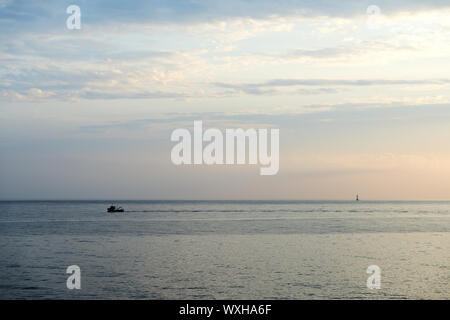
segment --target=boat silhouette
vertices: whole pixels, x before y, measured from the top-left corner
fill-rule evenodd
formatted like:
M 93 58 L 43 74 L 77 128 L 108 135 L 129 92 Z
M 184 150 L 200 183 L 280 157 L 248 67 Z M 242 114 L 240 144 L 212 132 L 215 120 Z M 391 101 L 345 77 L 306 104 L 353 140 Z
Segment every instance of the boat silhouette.
M 117 207 L 113 205 L 111 205 L 108 209 L 107 207 L 107 212 L 124 212 L 124 209 L 123 208 L 119 206 L 120 207 Z

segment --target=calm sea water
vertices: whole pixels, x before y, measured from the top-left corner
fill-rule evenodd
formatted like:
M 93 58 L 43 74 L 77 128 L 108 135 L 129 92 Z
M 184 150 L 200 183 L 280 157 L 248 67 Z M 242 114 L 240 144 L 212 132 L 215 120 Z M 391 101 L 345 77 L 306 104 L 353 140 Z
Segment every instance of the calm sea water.
M 242 202 L 156 201 L 124 201 L 117 204 L 125 207 L 126 213 L 106 213 L 106 208 L 110 203 L 102 201 L 60 201 L 56 202 L 0 202 L 0 299 L 323 299 L 450 299 L 450 202 L 364 202 L 302 201 L 285 202 L 246 201 Z M 77 264 L 81 269 L 81 290 L 67 290 L 66 285 L 66 267 Z M 381 269 L 381 290 L 369 290 L 366 286 L 368 275 L 365 270 L 371 265 L 378 265 Z

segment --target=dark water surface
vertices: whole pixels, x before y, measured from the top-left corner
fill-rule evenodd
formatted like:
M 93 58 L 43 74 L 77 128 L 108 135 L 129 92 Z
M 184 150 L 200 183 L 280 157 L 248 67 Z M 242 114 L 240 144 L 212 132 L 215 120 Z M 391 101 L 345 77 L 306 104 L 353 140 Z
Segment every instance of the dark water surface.
M 106 208 L 110 203 L 102 201 L 13 201 L 0 203 L 0 299 L 79 299 L 285 299 L 367 299 L 450 299 L 450 202 L 381 202 L 285 201 L 123 201 L 117 204 L 125 207 L 126 213 L 106 213 Z M 82 290 L 67 290 L 66 285 L 66 267 L 77 264 L 81 269 Z M 366 270 L 369 265 L 377 265 L 382 269 L 381 290 L 369 290 L 366 286 L 367 275 Z

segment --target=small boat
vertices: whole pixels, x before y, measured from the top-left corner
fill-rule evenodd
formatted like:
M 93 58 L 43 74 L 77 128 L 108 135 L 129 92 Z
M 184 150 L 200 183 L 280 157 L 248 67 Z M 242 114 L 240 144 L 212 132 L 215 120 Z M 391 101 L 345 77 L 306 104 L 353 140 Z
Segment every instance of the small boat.
M 124 209 L 121 207 L 116 207 L 113 205 L 111 205 L 108 209 L 107 207 L 107 212 L 124 212 Z

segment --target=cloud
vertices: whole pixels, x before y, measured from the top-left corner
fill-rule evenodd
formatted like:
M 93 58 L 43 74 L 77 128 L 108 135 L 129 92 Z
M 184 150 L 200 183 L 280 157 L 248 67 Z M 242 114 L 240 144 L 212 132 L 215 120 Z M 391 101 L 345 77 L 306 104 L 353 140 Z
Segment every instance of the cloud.
M 85 90 L 62 92 L 59 90 L 58 92 L 50 91 L 44 91 L 38 88 L 32 88 L 23 92 L 19 92 L 12 90 L 4 90 L 0 91 L 0 98 L 9 101 L 26 101 L 30 102 L 48 101 L 49 99 L 56 100 L 76 100 L 80 99 L 97 100 L 133 99 L 182 99 L 192 97 L 189 95 L 184 93 L 174 92 L 153 91 L 143 92 L 112 92 Z
M 251 84 L 236 85 L 223 83 L 214 83 L 215 86 L 228 89 L 232 89 L 232 92 L 228 91 L 225 95 L 232 96 L 240 93 L 244 93 L 250 95 L 264 95 L 287 94 L 310 95 L 332 94 L 340 91 L 334 88 L 329 88 L 307 89 L 301 88 L 291 91 L 282 90 L 276 87 L 281 87 L 279 86 L 262 86 L 264 85 L 259 86 Z
M 186 98 L 197 94 L 199 90 L 190 88 L 180 83 L 187 75 L 200 71 L 204 68 L 202 60 L 196 51 L 189 52 L 174 52 L 151 50 L 135 50 L 107 53 L 97 48 L 91 50 L 78 52 L 72 47 L 51 51 L 52 42 L 45 44 L 40 44 L 35 48 L 33 44 L 27 44 L 26 48 L 12 49 L 5 50 L 0 56 L 0 99 L 12 101 L 39 101 L 47 99 L 62 100 L 85 99 L 122 99 Z M 34 90 L 39 90 L 48 94 L 44 95 L 33 94 Z
M 299 119 L 306 119 L 321 123 L 333 123 L 336 119 L 327 117 L 327 113 L 336 116 L 339 112 L 348 117 L 350 112 L 392 108 L 408 108 L 415 107 L 419 109 L 428 109 L 432 107 L 447 109 L 450 102 L 432 104 L 425 102 L 421 104 L 417 103 L 397 102 L 373 102 L 371 103 L 346 103 L 305 105 L 293 106 L 279 106 L 263 110 L 253 109 L 237 112 L 224 112 L 220 111 L 212 112 L 178 112 L 154 114 L 152 118 L 142 119 L 132 119 L 121 121 L 109 121 L 104 123 L 84 125 L 80 128 L 86 132 L 100 132 L 106 130 L 133 130 L 151 127 L 155 128 L 159 127 L 165 130 L 172 130 L 177 127 L 191 127 L 193 121 L 202 120 L 207 123 L 207 127 L 217 127 L 221 128 L 232 127 L 282 127 L 286 127 L 287 123 L 292 123 L 297 127 Z M 343 119 L 341 114 L 338 118 Z M 386 120 L 385 116 L 382 117 Z
M 127 3 L 116 1 L 81 1 L 83 26 L 79 33 L 65 30 L 65 7 L 72 2 L 54 1 L 41 3 L 17 0 L 4 2 L 0 12 L 0 27 L 3 31 L 0 37 L 0 99 L 27 101 L 88 99 L 154 99 L 227 98 L 241 94 L 263 96 L 287 94 L 318 96 L 337 94 L 354 87 L 381 85 L 408 85 L 447 84 L 444 80 L 336 80 L 282 79 L 301 64 L 307 69 L 310 62 L 322 67 L 349 65 L 366 57 L 365 63 L 380 57 L 395 60 L 411 56 L 428 44 L 423 35 L 418 39 L 387 37 L 376 37 L 370 40 L 349 28 L 353 41 L 344 41 L 331 32 L 332 38 L 317 41 L 316 34 L 323 28 L 322 21 L 330 31 L 342 24 L 353 27 L 354 21 L 341 18 L 366 15 L 365 3 L 349 1 L 230 1 L 138 1 Z M 382 0 L 378 4 L 389 12 L 434 9 L 447 6 L 447 1 L 431 1 L 424 5 L 417 1 L 397 1 L 393 4 Z M 276 72 L 280 79 L 251 83 L 252 79 L 261 79 L 258 73 L 262 66 L 270 68 L 270 77 Z M 434 46 L 435 53 L 425 52 L 420 58 L 446 56 L 446 51 Z M 247 70 L 245 83 L 227 82 Z M 297 32 L 304 32 L 303 47 L 298 47 Z M 448 32 L 439 38 L 443 44 Z M 279 37 L 280 41 L 272 45 L 272 41 Z
M 100 71 L 90 70 L 67 71 L 63 70 L 45 70 L 35 69 L 16 74 L 10 74 L 0 82 L 0 99 L 11 101 L 39 101 L 51 99 L 62 100 L 86 99 L 90 100 L 103 99 L 181 99 L 193 98 L 198 99 L 216 97 L 226 98 L 241 94 L 261 96 L 282 94 L 295 95 L 321 95 L 334 94 L 345 91 L 349 88 L 383 86 L 409 86 L 409 91 L 413 86 L 446 85 L 450 84 L 450 79 L 356 79 L 352 80 L 344 79 L 273 79 L 258 83 L 236 83 L 214 82 L 205 85 L 201 91 L 187 87 L 171 86 L 163 86 L 164 72 L 160 79 L 155 75 L 142 81 L 141 74 L 134 74 L 134 70 L 124 71 L 104 70 Z M 421 101 L 424 97 L 410 97 L 406 99 L 402 97 L 390 98 L 384 97 L 379 101 L 375 101 L 380 103 L 393 102 L 403 102 L 411 104 L 423 103 L 430 100 L 429 97 Z M 357 98 L 352 101 L 361 105 L 375 102 L 371 100 Z M 441 102 L 446 100 L 443 95 L 434 96 L 434 102 L 438 96 Z M 223 92 L 214 92 L 214 88 L 227 89 Z M 153 89 L 146 85 L 153 83 Z M 155 89 L 161 85 L 162 90 Z M 153 74 L 149 70 L 149 75 Z M 40 86 L 36 87 L 37 82 Z
M 149 23 L 164 24 L 170 23 L 185 24 L 191 24 L 247 17 L 258 19 L 263 19 L 273 16 L 292 16 L 315 17 L 319 16 L 340 17 L 351 17 L 357 15 L 366 15 L 366 9 L 374 1 L 364 0 L 360 1 L 308 0 L 231 0 L 227 1 L 217 0 L 154 0 L 150 1 L 140 0 L 126 2 L 119 0 L 101 0 L 93 1 L 81 0 L 76 2 L 81 8 L 83 23 L 88 25 L 117 24 L 127 24 L 132 23 L 145 24 Z M 2 1 L 0 15 L 0 25 L 2 30 L 18 30 L 46 28 L 53 28 L 66 19 L 67 15 L 65 9 L 74 1 L 60 1 L 54 0 L 42 2 L 35 2 L 23 0 L 15 1 Z M 422 10 L 445 8 L 450 7 L 450 3 L 445 0 L 430 0 L 426 1 L 412 0 L 399 0 L 395 1 L 379 0 L 375 3 L 387 14 L 393 14 L 404 11 L 412 12 Z
M 300 88 L 295 91 L 291 91 L 290 93 L 304 94 L 317 94 L 336 93 L 340 90 L 335 87 L 350 87 L 373 86 L 413 85 L 437 85 L 448 84 L 450 83 L 450 79 L 431 79 L 415 80 L 399 79 L 395 80 L 381 79 L 358 79 L 354 80 L 340 79 L 275 79 L 257 83 L 229 83 L 217 82 L 213 83 L 214 86 L 227 89 L 231 89 L 237 92 L 243 92 L 247 94 L 257 95 L 272 94 L 280 92 L 279 88 L 288 87 L 296 87 L 300 86 L 307 87 L 322 87 L 317 89 L 304 89 Z
M 193 121 L 200 120 L 206 121 L 209 127 L 244 127 L 272 126 L 282 121 L 285 116 L 299 116 L 307 114 L 319 113 L 332 110 L 331 106 L 319 106 L 289 107 L 285 106 L 273 108 L 272 110 L 260 111 L 224 112 L 187 112 L 183 113 L 175 112 L 171 113 L 155 114 L 152 118 L 146 119 L 135 119 L 123 121 L 111 121 L 106 123 L 85 125 L 81 127 L 82 131 L 95 132 L 112 129 L 136 129 L 153 126 L 170 124 L 169 128 L 173 130 L 174 127 L 186 125 L 191 128 Z

